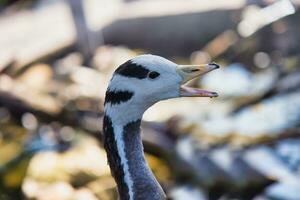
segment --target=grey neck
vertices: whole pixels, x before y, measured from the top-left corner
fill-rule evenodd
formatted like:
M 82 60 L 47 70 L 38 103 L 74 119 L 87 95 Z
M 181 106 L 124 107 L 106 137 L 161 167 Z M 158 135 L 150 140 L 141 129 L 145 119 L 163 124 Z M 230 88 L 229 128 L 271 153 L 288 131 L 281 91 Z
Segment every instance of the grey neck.
M 122 137 L 124 148 L 125 158 L 121 158 L 120 147 L 118 149 L 118 143 L 116 140 L 116 134 L 119 134 L 114 132 L 116 125 L 113 124 L 108 116 L 104 116 L 104 146 L 107 152 L 108 160 L 111 170 L 117 184 L 118 188 L 119 195 L 121 200 L 162 200 L 167 199 L 161 187 L 155 178 L 144 158 L 143 148 L 140 131 L 140 127 L 141 119 L 134 122 L 131 122 L 126 125 L 122 127 Z M 127 162 L 127 169 L 122 163 L 122 159 L 125 159 Z M 125 176 L 130 177 L 130 183 L 126 180 Z

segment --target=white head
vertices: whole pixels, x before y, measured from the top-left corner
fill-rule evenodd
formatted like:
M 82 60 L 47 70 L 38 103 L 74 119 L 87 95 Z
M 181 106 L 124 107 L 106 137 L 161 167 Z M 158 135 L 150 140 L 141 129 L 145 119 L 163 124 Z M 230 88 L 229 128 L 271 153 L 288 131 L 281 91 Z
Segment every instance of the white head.
M 181 66 L 183 65 L 178 65 L 162 57 L 153 55 L 142 55 L 134 58 L 121 65 L 115 72 L 109 84 L 106 95 L 105 110 L 108 114 L 113 111 L 115 115 L 125 115 L 133 120 L 136 119 L 141 118 L 145 110 L 155 103 L 162 100 L 185 96 L 194 97 L 198 96 L 205 97 L 216 97 L 218 93 L 183 86 L 184 83 L 192 79 L 220 67 L 214 63 L 210 64 L 194 66 L 189 65 Z

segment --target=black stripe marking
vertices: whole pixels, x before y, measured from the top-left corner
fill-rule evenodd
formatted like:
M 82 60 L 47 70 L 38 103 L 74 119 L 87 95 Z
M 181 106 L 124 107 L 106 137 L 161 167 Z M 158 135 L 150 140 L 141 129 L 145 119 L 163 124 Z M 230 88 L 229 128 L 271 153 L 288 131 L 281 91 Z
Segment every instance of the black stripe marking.
M 123 200 L 129 200 L 129 189 L 126 183 L 125 182 L 125 178 L 123 166 L 121 163 L 121 161 L 120 157 L 118 153 L 117 144 L 115 140 L 113 127 L 112 124 L 110 117 L 105 115 L 103 120 L 104 146 L 105 149 L 107 153 L 107 157 L 111 172 L 117 184 L 120 199 Z
M 104 102 L 104 106 L 107 103 L 111 103 L 111 105 L 118 104 L 122 103 L 120 102 L 125 102 L 131 99 L 134 93 L 129 91 L 110 91 L 109 88 L 106 92 L 105 100 Z
M 130 60 L 121 65 L 116 69 L 115 73 L 119 74 L 123 76 L 131 77 L 141 79 L 147 78 L 149 71 L 148 69 L 140 65 L 134 63 Z

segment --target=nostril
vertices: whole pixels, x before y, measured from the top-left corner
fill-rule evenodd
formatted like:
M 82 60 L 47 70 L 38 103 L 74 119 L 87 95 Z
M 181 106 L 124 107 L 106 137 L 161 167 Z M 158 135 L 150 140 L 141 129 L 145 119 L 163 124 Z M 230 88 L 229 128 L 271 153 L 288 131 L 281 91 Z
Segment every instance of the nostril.
M 195 72 L 199 71 L 199 69 L 192 69 L 191 72 Z
M 220 68 L 220 66 L 214 62 L 208 64 L 216 67 L 214 68 L 216 69 Z

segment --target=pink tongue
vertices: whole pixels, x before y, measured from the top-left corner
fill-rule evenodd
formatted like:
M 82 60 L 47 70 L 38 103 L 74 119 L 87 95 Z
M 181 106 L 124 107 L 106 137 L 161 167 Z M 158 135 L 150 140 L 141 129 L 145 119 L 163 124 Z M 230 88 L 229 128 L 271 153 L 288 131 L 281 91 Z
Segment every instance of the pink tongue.
M 213 92 L 201 89 L 188 87 L 186 86 L 181 86 L 181 92 L 180 90 L 181 96 L 192 97 L 216 97 L 219 95 L 215 92 Z

